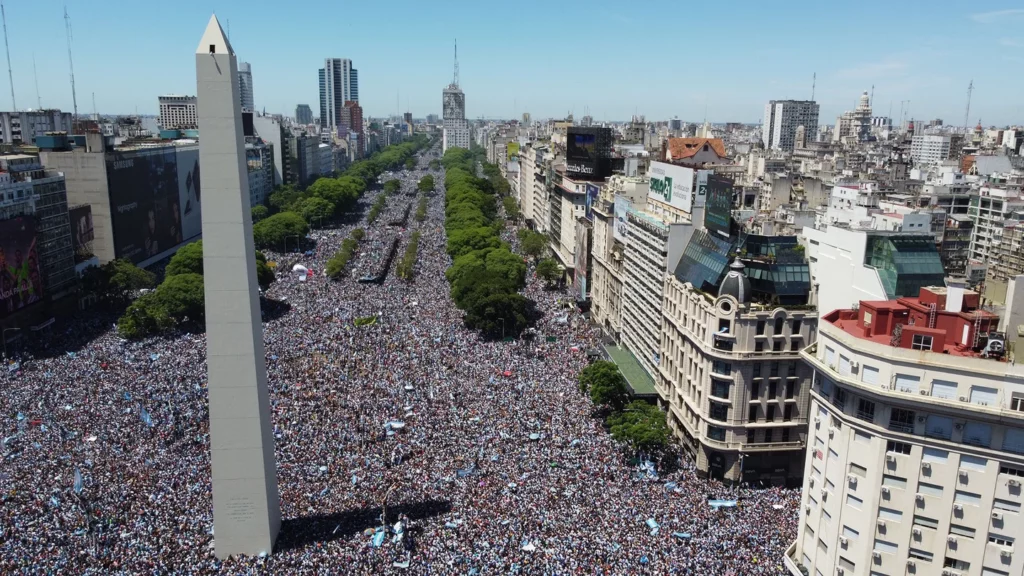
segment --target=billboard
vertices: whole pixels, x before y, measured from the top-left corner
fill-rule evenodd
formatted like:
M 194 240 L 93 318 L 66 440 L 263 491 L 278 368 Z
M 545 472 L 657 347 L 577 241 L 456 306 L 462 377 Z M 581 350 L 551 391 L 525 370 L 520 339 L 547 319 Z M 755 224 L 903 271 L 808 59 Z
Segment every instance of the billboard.
M 578 133 L 570 130 L 567 134 L 567 150 L 566 157 L 570 160 L 596 161 L 598 157 L 597 144 L 597 136 L 593 133 Z
M 178 195 L 181 214 L 182 230 L 182 239 L 187 241 L 199 236 L 202 232 L 201 209 L 200 169 L 199 164 L 199 149 L 197 145 L 187 147 L 178 147 L 176 151 L 177 176 L 178 184 Z
M 587 219 L 593 221 L 593 207 L 598 201 L 599 189 L 596 185 L 588 184 L 586 186 L 585 211 L 585 215 Z
M 94 227 L 90 204 L 69 209 L 69 214 L 72 236 L 72 242 L 73 250 L 76 255 L 92 255 L 91 243 L 94 238 Z
M 726 178 L 713 175 L 708 176 L 707 195 L 706 193 L 707 203 L 705 214 L 704 226 L 706 230 L 721 237 L 729 238 L 733 189 L 733 182 Z
M 518 157 L 520 148 L 519 142 L 509 142 L 506 147 L 506 158 L 509 160 Z
M 673 207 L 688 213 L 692 212 L 693 202 L 693 192 L 694 170 L 688 168 L 660 162 L 652 162 L 648 171 L 650 182 L 648 197 L 670 205 Z
M 115 253 L 115 257 L 127 259 L 134 263 L 139 263 L 181 243 L 183 238 L 176 155 L 174 146 L 148 149 L 111 152 L 106 159 Z
M 696 183 L 696 194 L 694 200 L 694 207 L 702 207 L 706 205 L 706 196 L 708 179 L 709 175 L 715 172 L 712 170 L 697 170 Z
M 0 317 L 6 316 L 40 300 L 42 296 L 42 280 L 36 244 L 35 223 L 31 217 L 17 217 L 0 222 Z
M 589 226 L 585 225 L 582 221 L 577 221 L 576 226 L 576 242 L 574 258 L 574 286 L 579 289 L 577 295 L 580 300 L 586 300 L 588 292 L 588 274 L 590 253 L 589 238 Z
M 614 201 L 614 211 L 613 234 L 614 239 L 618 240 L 623 243 L 627 243 L 628 229 L 628 225 L 627 216 L 631 203 L 628 199 L 620 195 L 616 195 Z

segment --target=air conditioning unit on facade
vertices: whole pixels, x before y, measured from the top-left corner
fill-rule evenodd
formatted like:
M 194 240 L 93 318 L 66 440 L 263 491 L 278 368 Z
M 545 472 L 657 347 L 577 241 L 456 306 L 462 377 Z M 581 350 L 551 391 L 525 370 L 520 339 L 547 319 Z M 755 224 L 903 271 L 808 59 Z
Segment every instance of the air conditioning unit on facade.
M 953 535 L 949 535 L 947 538 L 947 542 L 951 545 L 955 545 L 957 542 L 957 537 Z
M 992 520 L 999 521 L 1000 521 L 1004 518 L 1003 517 L 1001 513 L 997 511 L 992 511 L 991 516 Z
M 912 569 L 915 568 L 916 565 L 914 560 L 912 559 L 908 559 L 906 565 L 907 563 L 907 567 Z
M 856 485 L 858 481 L 858 477 L 854 474 L 849 474 L 848 477 L 848 482 L 853 485 Z
M 883 519 L 878 519 L 877 522 L 877 527 L 880 529 L 884 529 L 886 526 L 886 521 Z
M 915 496 L 916 501 L 920 503 L 923 503 L 925 498 L 923 494 L 919 493 L 918 492 Z
M 1010 479 L 1007 481 L 1007 485 L 1011 487 L 1019 487 L 1021 482 L 1015 479 Z
M 931 467 L 930 463 L 926 462 L 922 462 L 921 467 L 922 471 L 930 471 Z
M 831 438 L 835 436 L 836 428 L 832 427 L 830 427 L 828 433 L 829 437 Z
M 1005 558 L 1009 558 L 1013 555 L 1012 554 L 1011 550 L 1004 549 L 1000 551 L 1000 557 Z
M 958 513 L 962 513 L 963 511 L 963 506 L 960 504 L 954 504 L 953 507 L 954 512 Z
M 881 560 L 881 554 L 879 551 L 875 550 L 873 551 L 872 552 L 872 556 L 874 560 Z
M 890 495 L 890 491 L 889 487 L 885 486 L 882 486 L 880 490 L 882 495 L 887 497 Z
M 886 457 L 886 461 L 889 462 L 895 462 L 896 460 L 895 455 L 891 454 L 887 454 Z
M 840 537 L 839 540 L 841 546 L 845 547 L 849 544 L 848 538 L 844 537 Z
M 919 528 L 915 527 L 912 531 L 913 536 L 920 538 L 922 535 L 922 530 Z

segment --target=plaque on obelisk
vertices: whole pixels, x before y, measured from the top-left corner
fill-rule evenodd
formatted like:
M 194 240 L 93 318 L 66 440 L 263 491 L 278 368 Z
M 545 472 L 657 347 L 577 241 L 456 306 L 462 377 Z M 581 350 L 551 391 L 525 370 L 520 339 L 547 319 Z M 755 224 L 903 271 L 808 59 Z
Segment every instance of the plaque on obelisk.
M 215 15 L 210 20 L 196 53 L 197 109 L 203 196 L 202 221 L 207 339 L 207 358 L 215 553 L 220 559 L 230 555 L 271 553 L 280 525 L 280 508 L 268 391 L 240 103 L 236 56 Z

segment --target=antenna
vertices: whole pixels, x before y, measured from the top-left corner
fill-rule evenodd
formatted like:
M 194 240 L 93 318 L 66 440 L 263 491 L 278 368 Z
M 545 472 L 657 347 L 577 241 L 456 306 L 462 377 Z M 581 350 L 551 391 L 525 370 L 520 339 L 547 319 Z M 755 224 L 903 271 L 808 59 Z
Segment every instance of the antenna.
M 37 95 L 37 108 L 42 110 L 41 99 L 38 84 L 38 77 L 36 69 L 36 65 L 34 56 L 33 52 L 33 70 L 35 81 L 35 87 Z
M 967 101 L 964 121 L 965 133 L 969 132 L 969 117 L 971 98 L 973 90 L 973 78 L 970 82 L 967 93 Z
M 453 85 L 458 88 L 459 82 L 459 67 L 457 53 L 457 39 L 455 40 L 454 61 L 454 72 Z
M 72 29 L 70 19 L 65 4 L 64 11 L 64 17 L 66 29 L 66 35 L 68 50 L 70 74 L 70 78 L 73 100 L 73 127 L 77 122 L 77 101 L 73 68 L 72 47 Z
M 814 101 L 815 97 L 816 87 L 816 71 L 812 76 L 812 92 L 811 101 Z
M 873 84 L 871 87 L 871 93 L 869 103 L 869 105 L 873 106 L 874 102 L 874 91 L 875 87 Z
M 227 28 L 226 32 L 229 42 L 230 40 L 230 20 L 229 17 L 226 21 Z
M 99 120 L 99 118 L 97 112 L 95 98 L 95 92 L 92 92 L 92 103 L 94 120 Z
M 0 2 L 0 16 L 2 16 L 4 35 L 10 85 L 11 91 L 13 112 L 18 110 L 15 102 L 15 92 L 13 82 L 13 76 L 10 59 L 9 45 L 8 43 L 6 21 L 5 11 L 2 2 Z

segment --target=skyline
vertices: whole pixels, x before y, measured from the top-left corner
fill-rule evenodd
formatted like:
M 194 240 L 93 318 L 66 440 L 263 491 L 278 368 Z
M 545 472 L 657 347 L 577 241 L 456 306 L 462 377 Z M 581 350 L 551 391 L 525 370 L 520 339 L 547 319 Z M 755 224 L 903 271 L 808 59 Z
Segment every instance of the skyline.
M 619 3 L 568 1 L 556 6 L 530 2 L 497 18 L 462 0 L 440 11 L 402 0 L 384 10 L 364 5 L 339 7 L 323 0 L 312 1 L 301 14 L 269 18 L 277 6 L 264 1 L 183 1 L 170 11 L 120 0 L 92 4 L 70 2 L 78 111 L 85 116 L 95 110 L 105 114 L 156 114 L 158 95 L 196 92 L 188 63 L 197 26 L 215 12 L 224 24 L 241 61 L 252 64 L 255 109 L 292 116 L 297 103 L 319 108 L 317 71 L 326 57 L 349 58 L 360 71 L 360 102 L 368 116 L 379 117 L 408 111 L 418 118 L 441 113 L 441 91 L 452 79 L 454 40 L 460 41 L 460 85 L 466 94 L 467 118 L 517 118 L 526 111 L 535 119 L 590 113 L 596 121 L 623 121 L 638 113 L 650 120 L 681 119 L 692 122 L 709 121 L 759 123 L 768 99 L 810 99 L 814 73 L 821 124 L 832 124 L 841 112 L 853 109 L 861 92 L 874 90 L 873 115 L 899 117 L 901 101 L 910 100 L 908 119 L 942 119 L 948 125 L 963 125 L 968 83 L 974 81 L 969 124 L 1008 125 L 1024 123 L 1024 104 L 1014 97 L 1024 89 L 1024 79 L 1012 72 L 1024 64 L 1024 9 L 996 5 L 987 10 L 964 8 L 949 2 L 893 6 L 872 0 L 859 4 L 862 14 L 880 16 L 874 29 L 843 18 L 839 8 L 801 2 L 783 7 L 744 3 L 737 6 L 678 6 L 658 0 L 639 11 L 624 11 Z M 5 5 L 17 108 L 37 108 L 33 56 L 37 70 L 41 105 L 72 111 L 62 2 L 44 0 L 26 5 Z M 338 14 L 336 34 L 321 33 L 316 14 Z M 969 50 L 952 47 L 963 38 L 981 38 L 986 44 Z M 0 109 L 11 109 L 9 82 L 3 74 Z M 651 32 L 653 22 L 680 22 L 662 34 Z M 41 31 L 54 35 L 52 43 L 37 42 Z M 797 43 L 789 31 L 801 31 Z

